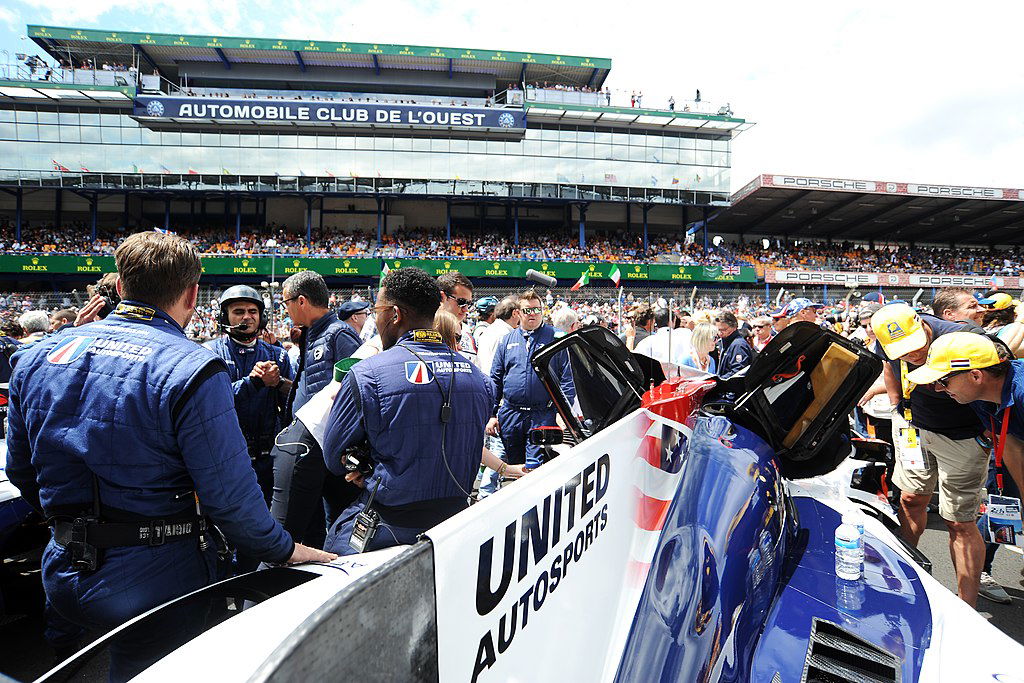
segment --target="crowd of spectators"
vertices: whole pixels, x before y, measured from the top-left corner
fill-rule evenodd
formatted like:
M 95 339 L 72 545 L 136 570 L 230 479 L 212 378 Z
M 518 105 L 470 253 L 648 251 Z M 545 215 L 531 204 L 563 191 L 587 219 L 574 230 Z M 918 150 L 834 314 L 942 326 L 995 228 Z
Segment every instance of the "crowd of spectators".
M 579 244 L 577 229 L 521 227 L 518 246 L 510 235 L 475 228 L 454 231 L 450 240 L 444 228 L 410 227 L 389 230 L 378 244 L 375 233 L 357 230 L 313 229 L 309 244 L 304 233 L 273 223 L 259 230 L 246 229 L 237 236 L 234 230 L 219 228 L 174 228 L 206 254 L 247 256 L 274 253 L 287 256 L 514 260 L 652 262 L 686 265 L 760 265 L 766 268 L 830 270 L 864 272 L 906 272 L 984 275 L 1016 275 L 1024 271 L 1024 248 L 959 247 L 955 248 L 896 245 L 863 246 L 850 243 L 819 243 L 771 244 L 765 249 L 759 241 L 720 244 L 705 251 L 702 240 L 687 240 L 683 233 L 649 235 L 646 251 L 638 232 L 589 230 L 584 249 Z M 88 226 L 82 221 L 58 227 L 51 224 L 24 227 L 19 240 L 11 222 L 0 217 L 0 253 L 45 254 L 111 254 L 131 230 L 100 228 L 94 241 Z

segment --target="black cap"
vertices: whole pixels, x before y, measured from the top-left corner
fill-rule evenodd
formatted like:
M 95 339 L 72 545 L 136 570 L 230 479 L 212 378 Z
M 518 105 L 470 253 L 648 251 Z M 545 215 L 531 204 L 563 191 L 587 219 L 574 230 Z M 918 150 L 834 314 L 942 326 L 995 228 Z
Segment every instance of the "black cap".
M 348 301 L 341 304 L 338 309 L 338 316 L 340 320 L 344 321 L 356 313 L 362 311 L 370 306 L 369 301 Z

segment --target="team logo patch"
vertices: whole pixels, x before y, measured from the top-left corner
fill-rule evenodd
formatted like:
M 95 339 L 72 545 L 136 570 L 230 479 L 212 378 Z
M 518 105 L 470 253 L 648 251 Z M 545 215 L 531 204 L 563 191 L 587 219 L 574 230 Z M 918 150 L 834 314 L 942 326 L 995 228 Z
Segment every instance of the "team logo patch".
M 89 347 L 94 338 L 90 337 L 73 337 L 58 345 L 47 357 L 48 362 L 55 364 L 68 364 L 78 359 Z
M 968 359 L 952 359 L 949 363 L 950 368 L 957 369 L 971 369 L 971 361 Z
M 887 323 L 886 330 L 891 340 L 894 341 L 903 337 L 906 336 L 906 332 L 902 328 L 896 321 Z
M 408 382 L 419 385 L 430 383 L 433 379 L 433 374 L 427 363 L 417 360 L 415 361 L 405 361 L 405 375 Z
M 313 354 L 314 360 L 319 360 L 323 357 L 324 353 L 324 348 L 321 346 L 314 350 Z

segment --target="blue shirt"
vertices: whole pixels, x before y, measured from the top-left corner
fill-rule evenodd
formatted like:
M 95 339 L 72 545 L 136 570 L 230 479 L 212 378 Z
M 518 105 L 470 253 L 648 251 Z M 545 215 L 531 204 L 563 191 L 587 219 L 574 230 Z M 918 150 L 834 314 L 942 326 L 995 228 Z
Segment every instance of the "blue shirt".
M 970 406 L 978 416 L 985 429 L 991 429 L 993 421 L 996 435 L 1001 428 L 1004 410 L 1010 408 L 1008 434 L 1024 441 L 1024 360 L 1011 360 L 1011 371 L 1006 378 L 1003 385 L 1000 404 L 996 404 L 988 401 L 973 401 Z
M 538 350 L 555 340 L 554 328 L 546 324 L 531 332 L 524 331 L 521 327 L 511 331 L 498 343 L 492 363 L 490 377 L 495 389 L 494 405 L 492 415 L 496 415 L 499 402 L 503 399 L 512 406 L 532 409 L 546 407 L 551 403 L 551 399 L 530 361 L 531 356 Z M 553 361 L 559 365 L 560 387 L 567 403 L 571 405 L 576 395 L 567 355 L 563 353 Z

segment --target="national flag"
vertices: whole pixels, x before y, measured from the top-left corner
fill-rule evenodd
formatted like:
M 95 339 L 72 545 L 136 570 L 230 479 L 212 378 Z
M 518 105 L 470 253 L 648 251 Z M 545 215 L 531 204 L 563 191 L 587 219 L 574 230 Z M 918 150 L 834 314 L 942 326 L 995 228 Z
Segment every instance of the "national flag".
M 952 369 L 967 369 L 971 368 L 971 363 L 970 359 L 951 359 L 949 362 L 949 367 Z
M 618 181 L 616 174 L 609 173 L 605 173 L 604 178 L 605 182 L 617 183 Z
M 679 184 L 680 180 L 678 177 L 673 177 L 671 181 L 672 186 L 673 185 L 675 185 Z
M 702 179 L 700 175 L 699 174 L 695 174 L 695 178 L 696 182 L 701 182 Z
M 651 184 L 652 186 L 656 186 L 657 184 L 657 177 L 652 175 L 650 178 Z
M 154 231 L 163 234 L 171 235 L 175 235 L 176 233 L 172 231 L 163 229 L 158 227 L 153 227 Z
M 326 176 L 332 178 L 336 177 L 335 174 L 334 174 L 328 170 L 325 169 Z
M 64 166 L 55 160 L 52 160 L 53 165 L 54 169 L 60 172 L 70 172 L 69 168 Z
M 132 172 L 135 173 L 142 173 L 142 171 L 137 165 L 133 163 L 132 166 Z
M 732 275 L 736 276 L 740 275 L 741 271 L 741 267 L 737 265 L 727 265 L 723 267 L 723 273 L 726 275 Z
M 163 173 L 171 173 L 170 169 L 167 167 L 161 164 L 160 167 Z
M 612 269 L 609 274 L 609 278 L 613 281 L 616 287 L 618 287 L 620 283 L 621 277 L 621 271 L 617 265 L 613 265 Z
M 80 168 L 82 172 L 86 172 L 87 173 L 91 171 L 86 167 L 84 165 L 80 165 Z
M 188 172 L 188 174 L 193 175 L 197 175 L 200 173 L 191 167 L 189 167 Z
M 229 170 L 223 167 L 222 168 L 222 174 L 225 175 L 233 175 Z
M 382 280 L 389 274 L 391 269 L 389 267 L 386 261 L 383 263 L 383 267 L 381 273 L 381 280 Z
M 571 287 L 571 291 L 576 291 L 589 283 L 590 275 L 589 271 L 584 271 L 579 278 L 575 284 Z

